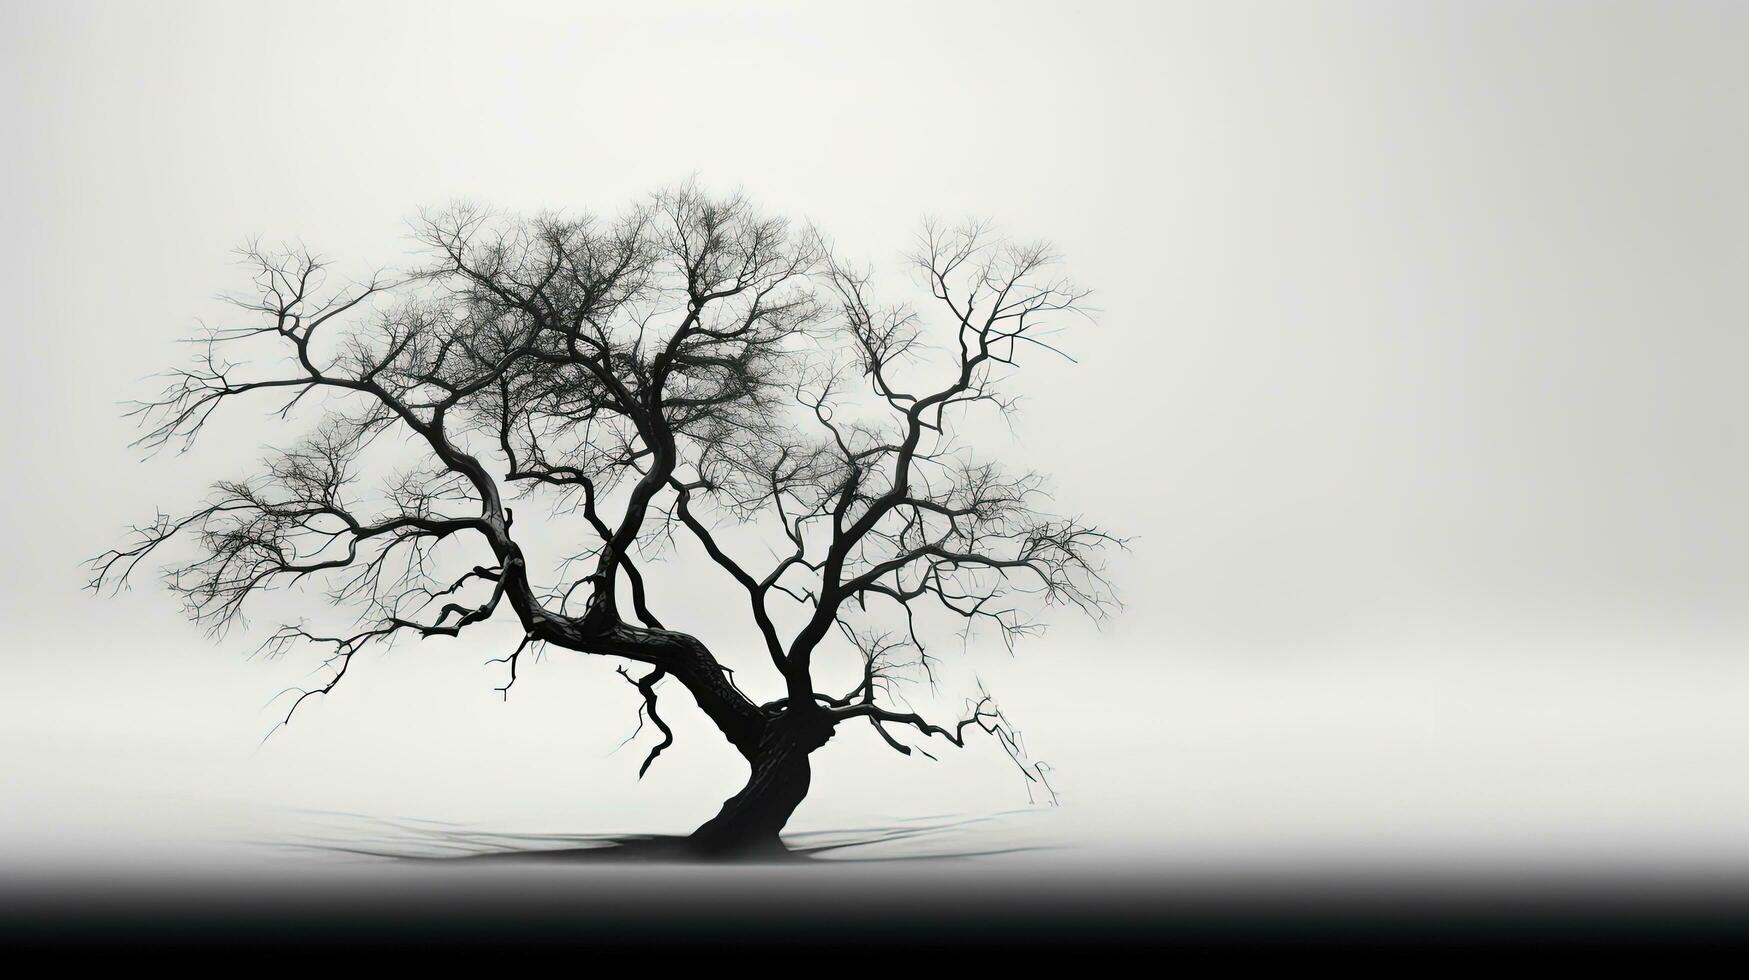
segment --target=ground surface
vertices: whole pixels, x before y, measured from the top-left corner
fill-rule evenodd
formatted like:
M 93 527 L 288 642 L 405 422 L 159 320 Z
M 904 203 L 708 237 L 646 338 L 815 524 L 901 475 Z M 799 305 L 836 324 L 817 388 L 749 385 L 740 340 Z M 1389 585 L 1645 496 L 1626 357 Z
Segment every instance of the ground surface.
M 1032 823 L 1016 817 L 928 818 L 893 826 L 798 834 L 787 857 L 734 864 L 698 864 L 674 860 L 661 838 L 515 834 L 419 821 L 387 821 L 326 813 L 309 822 L 306 833 L 245 843 L 204 857 L 10 876 L 0 896 L 0 937 L 7 946 L 103 953 L 273 951 L 278 954 L 594 952 L 751 952 L 776 945 L 801 949 L 849 946 L 930 956 L 981 955 L 992 950 L 1083 959 L 1149 950 L 1157 954 L 1491 952 L 1562 954 L 1601 947 L 1684 951 L 1739 944 L 1749 936 L 1749 887 L 1733 876 L 1567 873 L 1441 868 L 1195 868 L 1113 856 L 1027 837 Z

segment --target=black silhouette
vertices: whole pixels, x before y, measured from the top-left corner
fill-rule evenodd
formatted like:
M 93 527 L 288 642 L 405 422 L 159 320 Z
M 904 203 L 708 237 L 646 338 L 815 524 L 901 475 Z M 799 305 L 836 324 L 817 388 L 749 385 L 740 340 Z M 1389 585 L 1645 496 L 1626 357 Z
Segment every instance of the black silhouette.
M 971 408 L 1011 409 L 995 386 L 1029 350 L 1055 351 L 1048 334 L 1087 294 L 1054 274 L 1049 248 L 997 240 L 984 225 L 925 226 L 913 261 L 942 326 L 910 307 L 876 305 L 869 274 L 841 262 L 817 233 L 760 215 L 742 196 L 716 197 L 689 186 L 656 195 L 618 220 L 501 217 L 466 205 L 423 215 L 415 226 L 431 262 L 407 276 L 324 290 L 325 262 L 304 251 L 244 250 L 258 292 L 235 303 L 256 322 L 207 330 L 195 366 L 176 372 L 163 396 L 138 407 L 147 448 L 190 444 L 219 404 L 254 392 L 273 398 L 278 417 L 320 408 L 314 434 L 268 457 L 252 477 L 218 484 L 207 504 L 180 518 L 159 515 L 132 543 L 97 558 L 93 587 L 121 583 L 167 540 L 192 536 L 200 550 L 166 575 L 193 617 L 222 630 L 257 592 L 318 577 L 363 618 L 355 633 L 285 625 L 266 642 L 271 653 L 305 642 L 330 650 L 331 679 L 292 704 L 333 689 L 360 648 L 398 635 L 453 636 L 509 606 L 525 636 L 502 661 L 513 684 L 520 657 L 541 646 L 619 658 L 643 669 L 621 672 L 642 696 L 641 716 L 663 734 L 642 764 L 647 770 L 673 738 L 658 710 L 658 682 L 676 678 L 752 769 L 747 784 L 687 840 L 693 853 L 732 854 L 770 847 L 809 788 L 809 756 L 844 722 L 863 719 L 897 752 L 924 751 L 894 734 L 907 729 L 960 746 L 974 729 L 995 735 L 1028 778 L 1048 790 L 992 700 L 980 694 L 956 722 L 936 725 L 894 699 L 894 682 L 933 663 L 923 638 L 932 616 L 992 626 L 1008 641 L 1037 627 L 1017 603 L 1065 603 L 1100 616 L 1109 604 L 1102 552 L 1119 541 L 1087 523 L 1045 513 L 1042 478 L 973 459 L 955 432 Z M 681 600 L 649 596 L 639 562 L 688 545 L 689 536 L 746 597 L 751 617 L 786 695 L 764 704 L 746 696 L 703 639 L 664 624 Z M 552 533 L 570 518 L 590 540 L 547 590 L 535 584 L 507 498 L 512 487 L 550 496 Z M 841 695 L 815 689 L 814 655 L 838 644 L 862 657 L 861 681 Z M 768 567 L 749 564 L 775 541 L 782 552 Z M 481 564 L 444 567 L 467 548 Z M 728 540 L 764 533 L 766 548 Z M 372 486 L 358 476 L 367 467 L 385 476 Z

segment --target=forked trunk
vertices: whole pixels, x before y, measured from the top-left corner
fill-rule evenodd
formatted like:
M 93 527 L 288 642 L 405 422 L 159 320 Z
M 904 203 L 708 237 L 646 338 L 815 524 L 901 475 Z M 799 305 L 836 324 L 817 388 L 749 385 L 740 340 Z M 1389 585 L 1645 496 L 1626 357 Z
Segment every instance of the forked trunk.
M 782 853 L 781 831 L 808 792 L 810 780 L 809 755 L 830 737 L 833 726 L 822 717 L 810 713 L 799 716 L 786 716 L 773 722 L 756 752 L 749 757 L 751 772 L 746 786 L 726 802 L 717 815 L 697 829 L 687 841 L 694 852 L 711 857 L 755 856 L 761 853 Z

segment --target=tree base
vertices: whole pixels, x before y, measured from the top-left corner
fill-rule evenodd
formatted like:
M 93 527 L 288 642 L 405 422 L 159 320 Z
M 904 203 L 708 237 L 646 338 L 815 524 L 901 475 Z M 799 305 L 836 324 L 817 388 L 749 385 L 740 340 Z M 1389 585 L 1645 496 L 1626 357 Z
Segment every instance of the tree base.
M 758 753 L 750 759 L 751 773 L 745 788 L 725 802 L 718 814 L 687 838 L 689 848 L 702 857 L 767 857 L 788 852 L 781 840 L 781 831 L 808 792 L 811 779 L 809 755 L 831 737 L 833 725 L 822 716 L 812 712 L 787 714 L 766 737 Z

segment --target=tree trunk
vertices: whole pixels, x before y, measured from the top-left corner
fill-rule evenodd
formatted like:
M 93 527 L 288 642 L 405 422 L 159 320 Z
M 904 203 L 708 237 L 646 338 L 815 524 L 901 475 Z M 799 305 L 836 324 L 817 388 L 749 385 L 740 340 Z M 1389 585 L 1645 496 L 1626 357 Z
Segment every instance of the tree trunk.
M 725 803 L 717 815 L 697 829 L 687 841 L 694 852 L 711 857 L 755 856 L 762 853 L 783 853 L 780 832 L 805 797 L 810 783 L 809 755 L 831 737 L 832 724 L 818 712 L 791 712 L 771 723 L 766 737 L 749 759 L 751 774 L 745 787 Z

